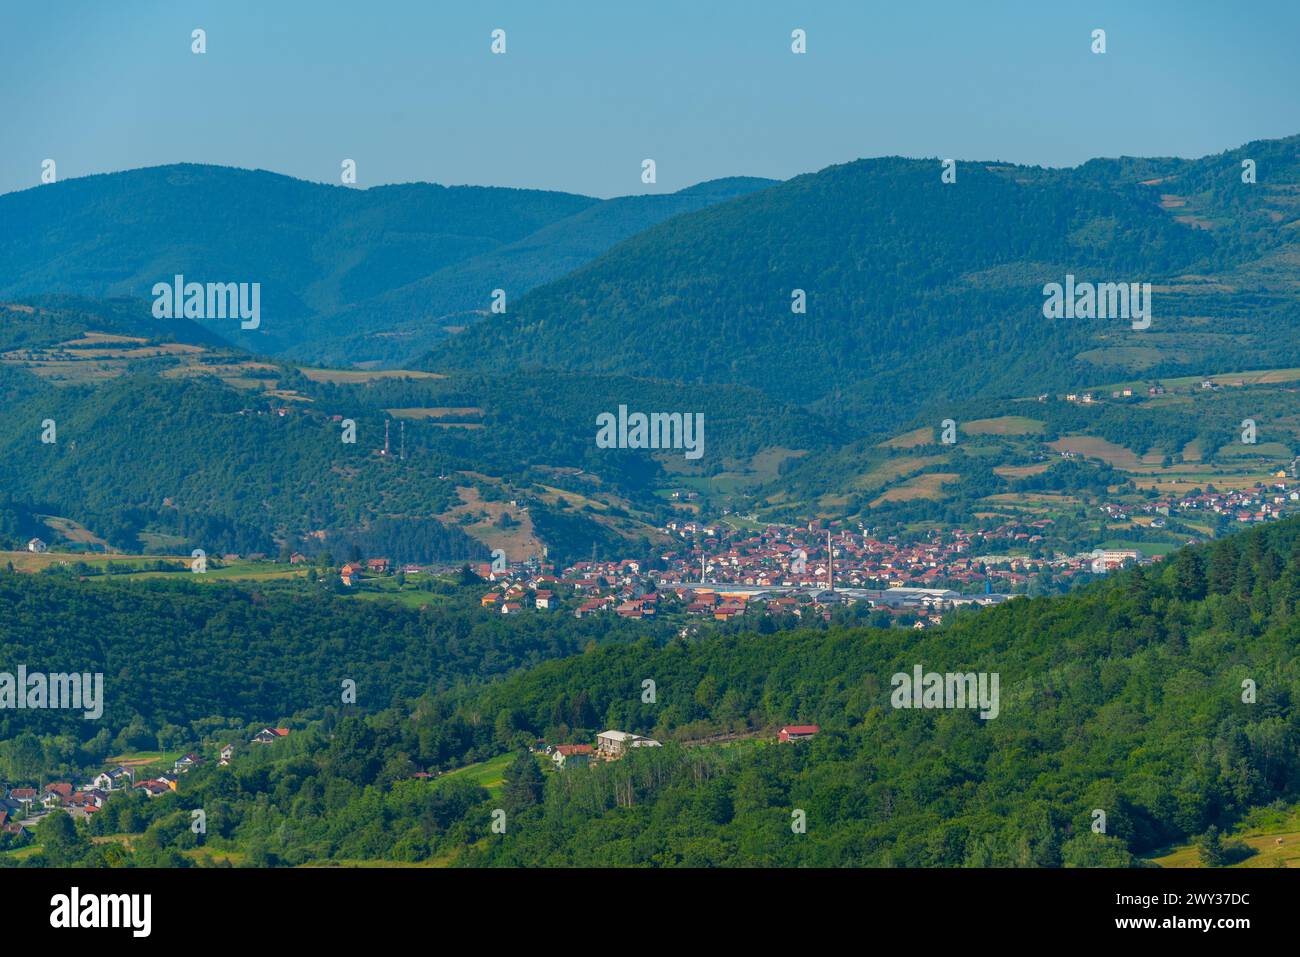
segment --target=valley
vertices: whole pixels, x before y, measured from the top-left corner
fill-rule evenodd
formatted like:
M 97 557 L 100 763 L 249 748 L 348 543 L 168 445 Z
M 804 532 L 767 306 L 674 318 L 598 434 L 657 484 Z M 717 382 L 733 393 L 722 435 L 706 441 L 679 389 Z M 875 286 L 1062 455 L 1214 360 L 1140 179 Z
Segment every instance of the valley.
M 1297 793 L 1292 710 L 1300 512 L 1300 350 L 1294 306 L 1300 164 L 1294 136 L 1195 160 L 1102 160 L 1065 170 L 963 161 L 959 190 L 942 186 L 931 161 L 888 157 L 841 164 L 788 180 L 723 179 L 662 196 L 596 200 L 571 194 L 416 185 L 360 191 L 217 167 L 157 167 L 0 197 L 9 224 L 0 284 L 0 632 L 7 660 L 105 677 L 104 720 L 93 727 L 65 712 L 0 711 L 0 866 L 747 866 L 994 867 L 1269 866 L 1289 861 Z M 147 294 L 156 272 L 238 278 L 251 256 L 262 264 L 260 326 L 154 317 Z M 894 711 L 890 677 L 922 667 L 960 677 L 999 676 L 1002 700 L 983 714 Z M 1143 322 L 1043 310 L 1047 285 L 1121 277 L 1143 288 Z M 184 256 L 131 229 L 130 202 L 158 208 L 162 227 L 198 196 L 233 202 L 229 223 L 199 229 Z M 1246 151 L 1271 171 L 1265 188 L 1239 196 L 1233 169 Z M 350 238 L 350 257 L 305 242 L 312 229 Z M 113 263 L 74 237 L 107 229 Z M 232 244 L 250 222 L 279 243 Z M 211 812 L 206 836 L 188 830 L 192 810 Z M 489 311 L 490 293 L 509 287 L 505 312 Z M 811 828 L 791 831 L 792 807 Z

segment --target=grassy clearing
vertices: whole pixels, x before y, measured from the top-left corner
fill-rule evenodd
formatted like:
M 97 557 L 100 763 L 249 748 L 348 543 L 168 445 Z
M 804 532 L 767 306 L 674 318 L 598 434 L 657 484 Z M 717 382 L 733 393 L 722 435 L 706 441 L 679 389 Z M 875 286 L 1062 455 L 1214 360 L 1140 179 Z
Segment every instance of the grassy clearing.
M 443 774 L 437 780 L 444 780 L 454 778 L 465 778 L 487 789 L 492 796 L 496 797 L 503 791 L 505 769 L 514 761 L 514 755 L 507 753 L 479 763 L 469 765 Z
M 921 427 L 888 440 L 879 444 L 879 447 L 888 448 L 899 448 L 904 449 L 934 442 L 934 430 L 930 427 Z
M 145 555 L 62 552 L 31 553 L 24 551 L 0 551 L 0 567 L 12 562 L 15 572 L 36 573 L 55 566 L 83 563 L 90 568 L 104 572 L 109 564 L 130 567 L 130 571 L 115 571 L 111 576 L 104 574 L 104 580 L 130 577 L 138 580 L 158 578 L 170 578 L 187 572 L 193 560 L 190 556 L 166 555 Z M 238 560 L 217 564 L 221 560 L 210 557 L 209 571 L 194 576 L 196 581 L 259 581 L 301 578 L 306 575 L 305 567 L 265 561 Z M 157 571 L 146 566 L 161 561 L 177 571 Z
M 968 434 L 985 435 L 1020 435 L 1040 433 L 1045 425 L 1042 421 L 1023 416 L 1008 416 L 975 420 L 958 425 L 961 431 Z
M 458 521 L 461 516 L 468 513 L 477 519 L 470 524 L 461 526 L 464 531 L 490 548 L 500 548 L 504 550 L 508 559 L 513 560 L 540 553 L 542 548 L 540 541 L 535 536 L 530 514 L 511 506 L 506 502 L 485 500 L 475 486 L 457 486 L 456 491 L 462 502 L 440 517 L 444 520 Z M 498 524 L 502 513 L 509 513 L 516 523 L 507 527 Z
M 1054 464 L 1050 461 L 1028 465 L 1016 466 L 1003 465 L 994 467 L 993 472 L 1008 479 L 1019 479 L 1040 474 L 1048 470 Z
M 985 497 L 982 501 L 995 505 L 1019 509 L 1036 510 L 1059 509 L 1079 504 L 1080 499 L 1073 495 L 1049 492 L 1037 492 L 1033 493 L 999 493 Z
M 1131 380 L 1094 387 L 1091 391 L 1108 393 L 1128 388 L 1145 393 L 1149 386 L 1157 383 L 1167 390 L 1199 389 L 1202 382 L 1209 381 L 1223 387 L 1231 387 L 1292 382 L 1300 380 L 1300 368 L 1283 368 L 1279 369 L 1221 373 L 1205 376 L 1188 376 Z
M 1219 458 L 1233 459 L 1250 458 L 1268 458 L 1288 463 L 1292 455 L 1292 451 L 1290 447 L 1280 442 L 1272 442 L 1261 442 L 1249 445 L 1240 443 L 1234 443 L 1221 447 L 1216 454 Z
M 1225 842 L 1241 841 L 1257 853 L 1228 866 L 1240 868 L 1300 867 L 1300 808 L 1261 808 L 1251 812 L 1245 823 L 1232 833 L 1223 835 Z M 1194 842 L 1160 850 L 1147 859 L 1161 867 L 1180 868 L 1202 867 L 1198 850 Z
M 180 751 L 167 752 L 155 751 L 140 751 L 138 752 L 130 752 L 107 758 L 105 763 L 108 768 L 118 765 L 129 768 L 145 768 L 157 765 L 166 765 L 169 769 L 184 752 Z
M 246 852 L 213 848 L 206 845 L 181 851 L 181 855 L 202 865 L 213 866 L 224 863 L 228 863 L 233 866 L 241 866 L 247 858 Z
M 354 384 L 391 379 L 441 379 L 447 377 L 443 374 L 411 370 L 349 370 L 300 367 L 299 371 L 310 380 L 318 382 Z
M 854 483 L 857 488 L 874 489 L 882 487 L 908 473 L 949 461 L 946 456 L 906 456 L 898 458 L 886 460 L 860 476 Z
M 415 420 L 430 419 L 464 418 L 469 417 L 476 418 L 482 416 L 484 410 L 480 407 L 413 407 L 409 408 L 392 408 L 384 410 L 393 417 Z
M 67 347 L 90 346 L 97 346 L 109 343 L 129 343 L 142 344 L 149 341 L 145 338 L 89 331 L 81 338 L 69 340 L 60 345 Z
M 873 500 L 870 504 L 875 507 L 884 502 L 912 500 L 943 497 L 943 485 L 960 480 L 960 475 L 956 473 L 928 473 L 915 477 L 887 491 Z
M 129 564 L 133 567 L 142 567 L 146 563 L 158 561 L 173 562 L 179 565 L 188 563 L 191 559 L 162 555 L 144 555 L 60 552 L 33 553 L 24 551 L 0 551 L 0 564 L 12 563 L 16 572 L 38 572 L 50 566 L 83 562 L 92 568 L 101 568 L 110 563 L 119 564 Z
M 1141 468 L 1143 462 L 1133 451 L 1096 436 L 1078 435 L 1059 439 L 1048 446 L 1058 451 L 1073 452 L 1086 458 L 1098 459 L 1113 467 L 1131 471 Z

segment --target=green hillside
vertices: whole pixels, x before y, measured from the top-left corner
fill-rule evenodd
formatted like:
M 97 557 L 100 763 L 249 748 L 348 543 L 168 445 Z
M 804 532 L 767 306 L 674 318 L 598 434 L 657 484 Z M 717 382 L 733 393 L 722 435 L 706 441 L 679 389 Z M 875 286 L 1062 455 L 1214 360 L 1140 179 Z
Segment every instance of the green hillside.
M 449 330 L 475 323 L 487 314 L 491 289 L 506 289 L 508 310 L 516 297 L 581 267 L 621 241 L 676 214 L 693 211 L 773 185 L 773 180 L 738 177 L 699 184 L 675 193 L 616 198 L 587 207 L 514 242 L 442 268 L 425 277 L 342 310 L 327 321 L 335 336 L 314 335 L 286 353 L 294 358 L 337 364 L 378 362 L 388 365 L 403 365 L 420 357 L 436 342 L 450 334 Z
M 368 712 L 385 708 L 398 700 L 501 674 L 558 656 L 578 653 L 591 641 L 633 641 L 647 632 L 633 623 L 565 620 L 558 629 L 541 616 L 523 622 L 482 614 L 477 603 L 481 587 L 428 578 L 422 608 L 390 603 L 343 598 L 331 579 L 233 584 L 179 570 L 161 579 L 142 581 L 102 575 L 80 580 L 73 567 L 31 576 L 0 569 L 0 673 L 26 664 L 31 671 L 104 673 L 103 714 L 88 722 L 78 710 L 19 711 L 0 708 L 0 752 L 25 733 L 66 736 L 75 746 L 91 749 L 83 760 L 101 760 L 117 751 L 96 752 L 98 747 L 153 747 L 157 734 L 190 736 L 214 717 L 241 724 L 320 715 L 339 703 L 342 679 L 357 681 L 359 702 Z M 25 776 L 30 770 L 0 766 L 0 776 Z M 68 767 L 56 762 L 47 773 L 68 773 Z
M 1184 552 L 1160 566 L 1130 570 L 1066 596 L 1021 600 L 965 616 L 933 634 L 827 626 L 799 630 L 606 643 L 482 687 L 448 688 L 406 705 L 313 715 L 288 741 L 242 753 L 228 769 L 209 765 L 187 775 L 176 794 L 154 801 L 120 799 L 91 823 L 91 834 L 143 833 L 133 860 L 172 862 L 197 842 L 183 825 L 192 806 L 208 811 L 210 851 L 234 851 L 264 865 L 357 860 L 499 866 L 755 866 L 1123 866 L 1210 831 L 1261 819 L 1251 810 L 1300 801 L 1295 698 L 1300 692 L 1300 521 L 1288 521 Z M 534 742 L 587 741 L 608 726 L 654 736 L 666 746 L 635 750 L 619 761 L 553 772 L 525 753 L 506 766 L 499 794 L 481 789 L 476 771 L 439 779 L 436 772 L 493 762 Z M 973 708 L 914 710 L 894 707 L 895 674 L 925 671 L 999 675 L 996 715 L 983 720 Z M 41 601 L 43 630 L 87 617 L 79 606 L 102 598 L 68 592 Z M 105 862 L 87 838 L 38 832 L 71 861 Z M 184 712 L 246 713 L 218 683 Z M 176 729 L 177 740 L 218 740 L 232 725 L 228 719 Z M 208 599 L 189 589 L 171 589 L 156 596 L 190 616 Z M 809 743 L 777 744 L 776 727 L 815 722 L 822 729 Z M 0 745 L 0 761 L 38 761 L 28 743 Z M 549 625 L 570 647 L 585 623 L 565 619 Z M 174 657 L 158 655 L 146 677 L 166 685 Z M 48 587 L 4 578 L 4 593 Z M 197 640 L 184 628 L 171 641 L 179 652 Z M 327 621 L 341 610 L 330 604 L 312 613 Z M 503 834 L 489 828 L 500 810 L 508 823 Z M 129 652 L 108 650 L 109 663 L 130 661 Z M 33 853 L 4 863 L 48 863 Z M 645 679 L 656 682 L 653 702 L 644 697 Z M 706 743 L 730 731 L 733 743 Z
M 1194 161 L 1105 160 L 1057 171 L 975 162 L 960 162 L 957 183 L 941 183 L 939 160 L 873 159 L 839 165 L 649 228 L 588 266 L 525 297 L 511 315 L 466 331 L 437 347 L 421 368 L 481 368 L 507 357 L 517 366 L 655 375 L 690 382 L 743 384 L 889 429 L 942 395 L 946 400 L 1023 395 L 1128 375 L 1206 374 L 1218 368 L 1229 347 L 1238 368 L 1295 365 L 1296 224 L 1300 216 L 1294 197 L 1300 177 L 1293 136 Z M 1072 274 L 1081 281 L 1152 282 L 1154 320 L 1146 331 L 1119 320 L 1048 320 L 1043 317 L 1043 286 Z M 1242 184 L 1238 157 L 1249 152 L 1260 164 L 1260 183 Z M 807 291 L 807 314 L 791 313 L 793 289 Z
M 7 328 L 0 342 L 0 385 L 11 399 L 0 429 L 0 484 L 12 506 L 7 526 L 16 539 L 31 528 L 16 510 L 71 519 L 118 549 L 140 551 L 147 536 L 162 536 L 178 551 L 279 553 L 282 549 L 347 556 L 356 542 L 400 562 L 483 558 L 491 547 L 503 547 L 513 561 L 551 549 L 553 558 L 650 551 L 648 539 L 672 512 L 654 492 L 683 472 L 703 478 L 750 462 L 768 449 L 822 449 L 852 434 L 816 414 L 782 404 L 755 390 L 689 386 L 624 376 L 386 373 L 296 367 L 243 353 L 192 328 L 204 342 L 180 343 L 168 322 L 121 319 L 118 305 L 63 299 L 56 310 L 15 305 L 3 310 Z M 674 449 L 653 454 L 596 447 L 596 416 L 620 406 L 698 412 L 706 416 L 706 456 L 693 462 Z M 46 420 L 57 423 L 56 442 L 41 441 Z M 344 419 L 356 423 L 356 442 L 344 443 Z M 502 511 L 509 511 L 513 532 L 502 533 Z M 146 303 L 134 302 L 135 316 L 148 315 Z M 382 455 L 387 424 L 390 454 Z
M 506 288 L 513 297 L 581 265 L 630 234 L 682 211 L 698 209 L 768 184 L 765 180 L 739 178 L 703 184 L 676 194 L 604 201 L 559 192 L 417 183 L 359 189 L 308 182 L 264 171 L 184 163 L 74 179 L 0 196 L 0 300 L 59 292 L 99 297 L 150 297 L 153 284 L 183 273 L 192 282 L 260 282 L 263 324 L 249 333 L 226 319 L 206 322 L 216 332 L 262 354 L 293 350 L 299 358 L 340 363 L 413 357 L 443 333 L 444 317 L 487 308 L 493 288 Z M 400 327 L 399 337 L 353 338 Z

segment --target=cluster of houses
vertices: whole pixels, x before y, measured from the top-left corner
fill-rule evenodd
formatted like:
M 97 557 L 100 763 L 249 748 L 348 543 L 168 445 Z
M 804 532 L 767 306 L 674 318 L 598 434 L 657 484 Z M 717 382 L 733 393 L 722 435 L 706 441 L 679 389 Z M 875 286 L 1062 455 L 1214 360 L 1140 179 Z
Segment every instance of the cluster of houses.
M 595 744 L 563 744 L 547 746 L 544 750 L 558 769 L 580 766 L 588 766 L 593 760 L 610 761 L 618 760 L 627 754 L 629 750 L 637 748 L 662 747 L 661 742 L 654 739 L 628 732 L 610 729 L 597 734 Z
M 912 540 L 878 535 L 837 522 L 813 522 L 805 526 L 770 525 L 751 533 L 728 536 L 717 526 L 690 521 L 669 523 L 664 530 L 685 541 L 686 549 L 663 556 L 667 568 L 657 576 L 663 584 L 722 582 L 762 587 L 829 588 L 951 587 L 976 589 L 984 584 L 990 572 L 986 563 L 976 552 L 997 542 L 1024 549 L 1043 543 L 1053 521 L 1041 519 L 1026 523 L 1011 522 L 980 533 L 959 529 L 943 532 L 936 531 Z M 1010 566 L 1019 559 L 1002 559 L 1010 567 L 999 570 L 1000 586 L 1025 584 L 1035 568 Z
M 589 766 L 594 761 L 614 761 L 624 757 L 631 749 L 663 746 L 659 741 L 629 732 L 611 729 L 597 734 L 595 744 L 561 744 L 547 746 L 544 751 L 558 770 Z M 820 731 L 818 724 L 782 726 L 777 735 L 778 742 L 798 742 L 810 739 Z
M 1156 383 L 1141 387 L 1126 387 L 1109 391 L 1109 396 L 1113 399 L 1121 399 L 1151 397 L 1165 395 L 1168 389 L 1162 384 Z M 1226 386 L 1240 388 L 1246 385 L 1244 379 L 1228 380 L 1221 383 L 1211 379 L 1205 379 L 1190 387 L 1189 391 L 1217 391 Z M 1068 402 L 1082 404 L 1092 404 L 1102 400 L 1102 393 L 1090 391 L 1066 393 L 1063 398 Z M 1052 397 L 1047 393 L 1043 393 L 1038 396 L 1038 401 L 1047 402 Z
M 175 790 L 180 776 L 204 760 L 194 753 L 187 753 L 174 762 L 172 770 L 153 778 L 135 781 L 135 769 L 121 765 L 102 771 L 80 785 L 65 781 L 52 782 L 39 789 L 31 787 L 15 787 L 8 789 L 0 803 L 0 818 L 5 833 L 21 836 L 47 814 L 61 810 L 76 818 L 88 818 L 100 810 L 113 793 L 135 790 L 154 798 Z
M 837 605 L 862 602 L 917 629 L 939 624 L 946 613 L 959 606 L 996 604 L 1027 588 L 1036 577 L 1048 573 L 1056 585 L 1067 585 L 1075 576 L 1103 574 L 1131 565 L 1157 560 L 1135 549 L 1105 549 L 1065 556 L 1053 554 L 1045 548 L 1054 520 L 1041 518 L 1030 521 L 1010 521 L 982 530 L 935 530 L 907 540 L 836 522 L 814 522 L 804 526 L 769 525 L 753 532 L 736 532 L 727 527 L 694 520 L 669 522 L 664 531 L 683 541 L 680 548 L 662 553 L 649 569 L 637 560 L 579 561 L 555 574 L 552 567 L 535 563 L 495 569 L 485 564 L 475 570 L 491 584 L 481 598 L 482 608 L 504 615 L 561 608 L 581 619 L 595 614 L 647 620 L 669 613 L 724 622 L 747 615 L 829 616 Z M 1300 492 L 1287 492 L 1281 482 L 1274 490 L 1215 492 L 1130 506 L 1103 506 L 1114 519 L 1140 511 L 1155 513 L 1154 526 L 1174 511 L 1202 508 L 1234 515 L 1243 521 L 1278 515 L 1284 503 L 1300 503 Z
M 750 614 L 829 617 L 835 605 L 863 601 L 898 616 L 911 614 L 924 603 L 930 611 L 970 603 L 993 604 L 1006 598 L 989 587 L 991 567 L 1000 585 L 1024 585 L 1050 561 L 1004 556 L 990 560 L 973 554 L 975 546 L 1004 538 L 1009 546 L 1040 543 L 1051 520 L 1045 518 L 1026 525 L 1010 524 L 978 536 L 959 530 L 910 542 L 814 523 L 806 527 L 772 525 L 758 532 L 729 536 L 723 527 L 694 522 L 671 523 L 665 530 L 687 540 L 688 547 L 662 554 L 652 571 L 636 560 L 580 561 L 553 575 L 550 566 L 492 568 L 486 564 L 475 570 L 492 584 L 479 600 L 483 608 L 508 616 L 530 609 L 570 611 L 577 618 L 606 614 L 635 620 L 656 618 L 670 612 L 724 621 Z M 925 589 L 925 602 L 919 601 L 908 589 Z
M 895 617 L 922 615 L 913 628 L 940 622 L 944 612 L 962 604 L 993 604 L 1028 588 L 1038 576 L 1047 574 L 1056 586 L 1067 586 L 1077 575 L 1102 574 L 1151 559 L 1136 550 L 1113 549 L 1057 556 L 1047 546 L 1054 519 L 1039 518 L 1028 521 L 1009 521 L 983 530 L 936 530 L 907 539 L 837 522 L 816 521 L 803 526 L 773 525 L 740 533 L 723 524 L 691 519 L 669 522 L 663 530 L 682 544 L 657 556 L 650 569 L 637 560 L 579 561 L 555 574 L 552 567 L 535 563 L 496 568 L 484 563 L 475 570 L 492 585 L 480 598 L 483 608 L 509 617 L 530 609 L 567 611 L 579 618 L 603 614 L 637 620 L 661 617 L 668 612 L 723 621 L 754 614 L 830 617 L 834 605 L 864 601 Z M 1300 489 L 1289 489 L 1283 469 L 1267 487 L 1230 491 L 1211 491 L 1139 503 L 1109 503 L 1097 506 L 1108 520 L 1122 520 L 1147 513 L 1152 528 L 1164 528 L 1169 516 L 1181 513 L 1226 515 L 1238 522 L 1264 522 L 1300 509 Z
M 378 557 L 359 562 L 349 562 L 340 567 L 340 582 L 347 587 L 352 587 L 364 577 L 383 577 L 400 573 L 409 577 L 419 575 L 432 570 L 428 567 L 412 563 L 399 565 L 384 557 Z M 294 558 L 307 559 L 295 553 Z
M 1180 514 L 1190 516 L 1213 514 L 1226 517 L 1240 523 L 1257 523 L 1276 520 L 1300 509 L 1300 490 L 1289 486 L 1286 479 L 1295 477 L 1298 459 L 1286 469 L 1279 470 L 1268 485 L 1259 484 L 1255 488 L 1221 491 L 1199 491 L 1193 494 L 1134 504 L 1122 503 L 1108 503 L 1096 507 L 1110 519 L 1125 520 L 1139 514 L 1156 516 L 1151 523 L 1154 527 L 1163 527 L 1165 517 Z
M 175 760 L 171 770 L 154 777 L 137 781 L 135 768 L 119 765 L 100 772 L 79 785 L 64 781 L 52 782 L 41 788 L 25 787 L 0 788 L 0 829 L 7 834 L 22 836 L 48 813 L 61 809 L 75 818 L 88 818 L 101 809 L 112 794 L 132 791 L 142 793 L 151 799 L 175 791 L 180 777 L 206 762 L 198 753 L 187 752 Z M 262 728 L 249 743 L 265 744 L 289 735 L 289 728 Z M 222 744 L 217 751 L 217 765 L 227 767 L 235 756 L 234 744 Z

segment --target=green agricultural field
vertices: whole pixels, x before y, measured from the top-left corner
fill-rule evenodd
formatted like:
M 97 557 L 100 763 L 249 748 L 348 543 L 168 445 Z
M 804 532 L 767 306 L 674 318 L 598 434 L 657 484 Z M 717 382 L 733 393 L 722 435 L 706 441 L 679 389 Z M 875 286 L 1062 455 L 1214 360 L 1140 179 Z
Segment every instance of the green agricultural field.
M 16 572 L 37 572 L 51 566 L 81 562 L 93 568 L 102 568 L 110 563 L 138 568 L 156 561 L 174 562 L 178 564 L 187 563 L 189 559 L 171 555 L 137 555 L 114 553 L 49 552 L 35 553 L 24 551 L 0 551 L 0 565 L 12 563 Z
M 428 605 L 437 604 L 446 601 L 446 596 L 413 588 L 407 588 L 399 590 L 395 588 L 389 589 L 360 589 L 346 593 L 346 597 L 367 601 L 390 601 L 399 603 L 404 606 L 417 609 Z
M 1218 458 L 1267 458 L 1280 461 L 1283 465 L 1290 460 L 1294 453 L 1290 447 L 1280 442 L 1262 442 L 1251 445 L 1236 443 L 1224 446 L 1217 451 Z
M 504 787 L 504 772 L 516 757 L 512 753 L 507 753 L 482 762 L 475 763 L 443 774 L 437 780 L 444 780 L 458 777 L 467 779 L 487 789 L 494 797 L 499 795 Z
M 106 767 L 112 767 L 118 765 L 129 768 L 139 769 L 165 765 L 168 769 L 186 752 L 180 751 L 163 752 L 159 751 L 140 751 L 127 753 L 107 758 L 104 763 Z
M 1041 432 L 1044 425 L 1043 421 L 1023 416 L 1010 415 L 993 418 L 974 420 L 960 424 L 960 431 L 973 435 L 994 435 L 1005 436 L 1022 435 Z
M 31 844 L 24 847 L 0 852 L 0 857 L 5 857 L 15 861 L 20 861 L 38 854 L 42 852 L 42 845 Z
M 1226 866 L 1244 868 L 1300 867 L 1300 809 L 1261 808 L 1251 813 L 1244 824 L 1232 833 L 1223 835 L 1224 844 L 1241 841 L 1256 853 Z M 1198 848 L 1193 842 L 1162 850 L 1149 857 L 1149 861 L 1161 867 L 1174 868 L 1191 868 L 1202 867 Z
M 227 861 L 231 866 L 241 866 L 246 858 L 246 853 L 242 851 L 225 850 L 205 845 L 181 851 L 182 855 L 196 862 L 201 866 L 216 866 Z
M 219 580 L 246 580 L 261 581 L 265 580 L 303 578 L 306 574 L 306 568 L 302 566 L 291 566 L 281 563 L 236 561 L 216 567 L 210 566 L 204 576 Z

